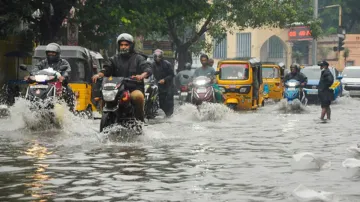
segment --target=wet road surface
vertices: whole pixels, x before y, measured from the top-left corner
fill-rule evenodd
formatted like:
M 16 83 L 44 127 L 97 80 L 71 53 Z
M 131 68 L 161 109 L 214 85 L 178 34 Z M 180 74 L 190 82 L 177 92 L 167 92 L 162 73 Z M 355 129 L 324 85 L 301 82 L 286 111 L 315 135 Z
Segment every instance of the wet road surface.
M 234 113 L 220 105 L 205 105 L 200 114 L 192 105 L 186 105 L 179 108 L 171 119 L 159 118 L 144 128 L 144 135 L 129 142 L 103 142 L 106 135 L 98 133 L 99 121 L 81 119 L 70 115 L 65 115 L 64 130 L 52 129 L 45 131 L 30 131 L 24 117 L 29 116 L 20 101 L 11 109 L 12 117 L 0 120 L 0 201 L 170 201 L 296 201 L 293 192 L 300 184 L 317 191 L 333 192 L 337 201 L 360 201 L 359 180 L 356 173 L 352 176 L 348 176 L 349 171 L 341 165 L 344 160 L 355 156 L 345 150 L 360 142 L 358 132 L 360 128 L 358 110 L 359 100 L 343 97 L 333 105 L 333 120 L 328 124 L 319 124 L 320 106 L 308 106 L 301 114 L 285 113 L 279 109 L 281 105 L 272 103 L 257 111 Z M 293 165 L 293 155 L 303 152 L 311 152 L 330 163 L 329 167 L 316 169 L 295 169 Z

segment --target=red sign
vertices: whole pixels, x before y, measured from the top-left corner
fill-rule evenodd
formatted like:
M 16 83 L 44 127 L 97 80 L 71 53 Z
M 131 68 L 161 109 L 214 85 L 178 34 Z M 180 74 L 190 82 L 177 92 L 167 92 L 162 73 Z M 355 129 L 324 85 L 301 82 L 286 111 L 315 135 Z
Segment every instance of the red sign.
M 310 28 L 305 26 L 296 26 L 298 27 L 294 27 L 290 28 L 289 32 L 288 33 L 289 41 L 296 41 L 307 40 L 311 40 L 313 39 L 311 33 Z

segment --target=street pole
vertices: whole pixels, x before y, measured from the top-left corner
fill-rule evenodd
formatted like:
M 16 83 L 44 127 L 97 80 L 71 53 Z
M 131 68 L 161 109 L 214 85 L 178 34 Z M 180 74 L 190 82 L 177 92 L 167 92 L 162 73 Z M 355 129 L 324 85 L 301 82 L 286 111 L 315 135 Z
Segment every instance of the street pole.
M 316 39 L 313 39 L 312 42 L 312 64 L 315 65 L 317 64 L 317 43 Z M 314 19 L 315 21 L 318 17 L 318 0 L 314 0 Z
M 343 66 L 342 63 L 343 59 L 342 61 L 342 56 L 341 51 L 339 46 L 338 55 L 339 53 L 338 58 L 338 69 L 336 69 L 342 71 L 344 66 L 346 65 Z M 342 26 L 342 8 L 339 4 L 339 28 L 343 33 L 342 29 L 343 31 Z

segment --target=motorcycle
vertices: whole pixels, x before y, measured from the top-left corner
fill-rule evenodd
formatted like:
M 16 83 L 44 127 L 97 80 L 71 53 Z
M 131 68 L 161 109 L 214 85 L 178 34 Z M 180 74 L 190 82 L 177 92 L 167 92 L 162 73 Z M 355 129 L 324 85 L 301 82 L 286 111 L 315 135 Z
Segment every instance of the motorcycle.
M 121 77 L 104 77 L 103 80 L 102 89 L 101 89 L 104 106 L 102 110 L 102 117 L 100 123 L 100 132 L 103 132 L 104 129 L 114 124 L 119 124 L 124 127 L 128 128 L 129 124 L 136 121 L 135 116 L 135 109 L 131 101 L 130 96 L 130 91 L 126 88 L 126 84 L 131 83 L 136 83 L 141 82 L 134 79 L 127 78 Z
M 152 119 L 156 117 L 157 116 L 157 112 L 159 108 L 159 107 L 158 86 L 155 80 L 152 80 L 146 84 L 145 87 L 145 107 L 144 105 L 145 113 L 145 117 L 148 119 Z
M 211 84 L 211 79 L 205 76 L 199 76 L 193 80 L 193 86 L 191 96 L 191 103 L 197 105 L 201 105 L 203 101 L 204 102 L 209 102 L 216 103 L 215 95 L 214 90 Z
M 62 97 L 64 90 L 62 84 L 58 79 L 62 75 L 59 73 L 69 68 L 66 66 L 61 66 L 59 69 L 60 72 L 54 70 L 51 68 L 44 69 L 34 73 L 29 75 L 27 82 L 33 85 L 29 85 L 26 91 L 25 99 L 30 101 L 33 104 L 29 107 L 31 111 L 36 111 L 40 109 L 53 110 L 58 111 L 60 110 L 60 106 L 58 102 Z M 22 65 L 21 64 L 20 69 L 24 71 L 28 71 L 26 66 Z M 53 112 L 49 111 L 49 117 L 55 118 Z M 53 122 L 56 120 L 50 120 Z
M 305 105 L 307 104 L 307 100 L 306 96 L 305 91 L 300 89 L 301 84 L 300 83 L 299 81 L 293 79 L 288 81 L 285 84 L 285 89 L 284 96 L 288 103 L 288 104 L 292 104 L 295 102 L 300 102 L 300 104 Z
M 191 89 L 189 85 L 180 85 L 179 96 L 179 104 L 181 105 L 185 103 L 185 102 L 189 102 L 190 101 L 191 93 Z M 187 79 L 190 77 L 187 75 L 181 75 L 186 79 Z
M 52 101 L 55 98 L 60 98 L 62 94 L 63 90 L 62 83 L 57 79 L 61 76 L 60 72 L 53 70 L 53 68 L 49 68 L 41 70 L 28 77 L 27 83 L 32 84 L 26 90 L 25 99 L 35 102 L 47 103 L 50 104 L 44 107 L 47 108 L 52 106 L 52 102 L 43 102 L 48 100 Z M 60 71 L 65 71 L 67 68 L 67 66 L 61 66 L 59 70 Z M 28 71 L 27 70 L 26 66 L 20 66 L 21 70 L 26 71 Z

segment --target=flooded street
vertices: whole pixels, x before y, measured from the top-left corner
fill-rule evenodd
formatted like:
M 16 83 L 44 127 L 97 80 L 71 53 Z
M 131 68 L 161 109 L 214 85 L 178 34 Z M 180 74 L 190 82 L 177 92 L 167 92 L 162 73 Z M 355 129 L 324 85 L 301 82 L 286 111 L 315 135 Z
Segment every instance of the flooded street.
M 103 142 L 104 135 L 98 133 L 99 127 L 99 120 L 86 120 L 71 116 L 66 117 L 64 130 L 36 131 L 29 130 L 23 118 L 24 109 L 20 103 L 13 107 L 11 119 L 0 119 L 0 201 L 173 201 L 297 201 L 293 191 L 301 184 L 312 190 L 332 192 L 334 197 L 329 201 L 360 201 L 357 171 L 350 176 L 350 171 L 342 166 L 342 162 L 348 158 L 359 158 L 346 150 L 360 142 L 359 137 L 360 126 L 358 121 L 360 100 L 344 97 L 332 105 L 332 122 L 325 124 L 319 124 L 320 106 L 308 106 L 301 114 L 287 114 L 278 109 L 281 104 L 270 104 L 256 111 L 235 113 L 220 105 L 205 106 L 200 115 L 194 106 L 187 105 L 180 107 L 171 119 L 160 118 L 144 128 L 146 134 L 130 142 Z M 321 166 L 310 169 L 304 169 L 305 164 L 294 166 L 293 155 L 309 151 L 328 163 L 326 167 Z M 306 198 L 306 193 L 298 193 Z

